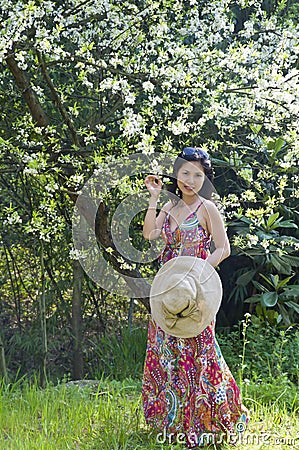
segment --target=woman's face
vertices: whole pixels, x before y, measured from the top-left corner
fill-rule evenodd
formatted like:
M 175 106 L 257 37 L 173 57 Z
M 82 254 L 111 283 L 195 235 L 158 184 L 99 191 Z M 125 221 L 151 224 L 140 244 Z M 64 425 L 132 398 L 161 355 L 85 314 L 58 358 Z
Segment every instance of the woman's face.
M 204 170 L 202 166 L 199 161 L 188 161 L 182 165 L 178 171 L 177 178 L 177 183 L 180 190 L 182 191 L 183 195 L 188 195 L 188 196 L 196 194 L 202 187 L 205 179 L 205 175 Z

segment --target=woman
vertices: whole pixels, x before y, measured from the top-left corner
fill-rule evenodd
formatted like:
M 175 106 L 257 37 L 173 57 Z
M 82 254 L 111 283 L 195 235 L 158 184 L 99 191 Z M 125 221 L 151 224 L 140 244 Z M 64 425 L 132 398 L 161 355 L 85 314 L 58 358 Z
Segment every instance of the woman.
M 147 350 L 144 371 L 142 394 L 145 417 L 148 424 L 159 431 L 159 439 L 169 442 L 186 442 L 187 447 L 201 446 L 206 443 L 220 442 L 225 435 L 236 436 L 236 429 L 242 432 L 240 425 L 248 421 L 246 408 L 242 405 L 239 389 L 222 355 L 215 337 L 215 320 L 194 338 L 178 338 L 166 333 L 151 319 L 149 325 Z M 143 230 L 144 237 L 150 240 L 158 238 L 161 234 L 166 244 L 159 258 L 161 265 L 178 256 L 190 255 L 205 259 L 214 267 L 230 255 L 230 247 L 222 218 L 215 204 L 209 199 L 213 178 L 209 155 L 201 149 L 188 147 L 182 151 L 174 162 L 173 173 L 173 181 L 170 190 L 179 196 L 164 205 L 156 218 L 156 210 L 158 198 L 162 188 L 161 180 L 155 175 L 146 176 L 145 184 L 150 194 L 149 206 L 145 218 Z M 209 252 L 211 240 L 213 238 L 214 250 Z

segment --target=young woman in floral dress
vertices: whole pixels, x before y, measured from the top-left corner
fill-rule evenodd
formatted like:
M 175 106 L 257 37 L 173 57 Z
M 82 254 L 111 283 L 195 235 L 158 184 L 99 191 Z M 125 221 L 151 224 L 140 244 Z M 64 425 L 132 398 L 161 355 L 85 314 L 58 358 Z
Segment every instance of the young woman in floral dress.
M 215 319 L 198 336 L 191 338 L 178 338 L 164 332 L 151 318 L 149 323 L 147 349 L 144 370 L 142 393 L 144 411 L 146 422 L 156 430 L 158 442 L 186 443 L 188 448 L 199 446 L 209 443 L 220 443 L 224 437 L 232 442 L 240 431 L 244 431 L 248 418 L 248 412 L 242 404 L 239 389 L 223 357 L 215 336 Z M 163 184 L 157 175 L 146 176 L 145 183 L 150 195 L 149 206 L 144 220 L 143 234 L 146 239 L 152 240 L 162 235 L 165 245 L 159 257 L 161 266 L 173 257 L 189 255 L 205 259 L 214 267 L 230 255 L 230 247 L 222 218 L 215 204 L 209 198 L 207 186 L 211 186 L 213 178 L 209 155 L 202 149 L 187 147 L 178 156 L 174 163 L 173 172 L 173 181 L 170 190 L 178 196 L 178 202 L 172 200 L 165 204 L 157 216 L 156 212 L 157 202 Z M 213 240 L 214 250 L 210 252 L 211 239 Z

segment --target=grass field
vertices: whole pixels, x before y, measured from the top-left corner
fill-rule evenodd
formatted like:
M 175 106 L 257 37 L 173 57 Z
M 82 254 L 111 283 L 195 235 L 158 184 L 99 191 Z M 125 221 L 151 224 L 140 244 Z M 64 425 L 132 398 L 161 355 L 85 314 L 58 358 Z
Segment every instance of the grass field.
M 0 407 L 0 450 L 53 450 L 80 449 L 84 450 L 141 449 L 172 449 L 185 448 L 184 445 L 163 443 L 163 436 L 157 441 L 156 436 L 151 435 L 143 419 L 141 399 L 141 383 L 129 379 L 122 381 L 104 380 L 96 382 L 84 382 L 80 384 L 64 383 L 54 386 L 50 384 L 44 389 L 40 389 L 36 383 L 19 382 L 8 386 L 2 385 L 0 389 L 1 396 Z M 295 386 L 282 379 L 261 383 L 249 383 L 242 386 L 244 403 L 251 411 L 250 423 L 243 437 L 243 443 L 239 440 L 235 448 L 244 449 L 299 449 L 299 422 L 298 418 L 299 404 Z M 224 448 L 232 448 L 225 443 Z

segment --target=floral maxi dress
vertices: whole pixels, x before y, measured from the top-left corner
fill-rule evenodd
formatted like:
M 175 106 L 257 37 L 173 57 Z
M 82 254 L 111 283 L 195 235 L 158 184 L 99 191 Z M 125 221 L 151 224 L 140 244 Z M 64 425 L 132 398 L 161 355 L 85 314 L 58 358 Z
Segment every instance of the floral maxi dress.
M 160 442 L 184 442 L 188 448 L 199 446 L 209 443 L 221 442 L 222 436 L 236 436 L 238 431 L 243 431 L 248 420 L 246 409 L 242 406 L 240 391 L 223 357 L 215 336 L 215 320 L 197 336 L 192 338 L 177 338 L 166 333 L 150 318 L 148 330 L 148 337 L 142 388 L 142 396 L 144 412 L 146 421 L 159 435 Z M 185 221 L 172 232 L 170 228 L 168 212 L 162 230 L 162 235 L 165 242 L 165 246 L 159 258 L 162 265 L 170 259 L 182 255 L 190 255 L 206 259 L 209 253 L 210 239 L 206 231 L 198 222 L 195 210 Z

